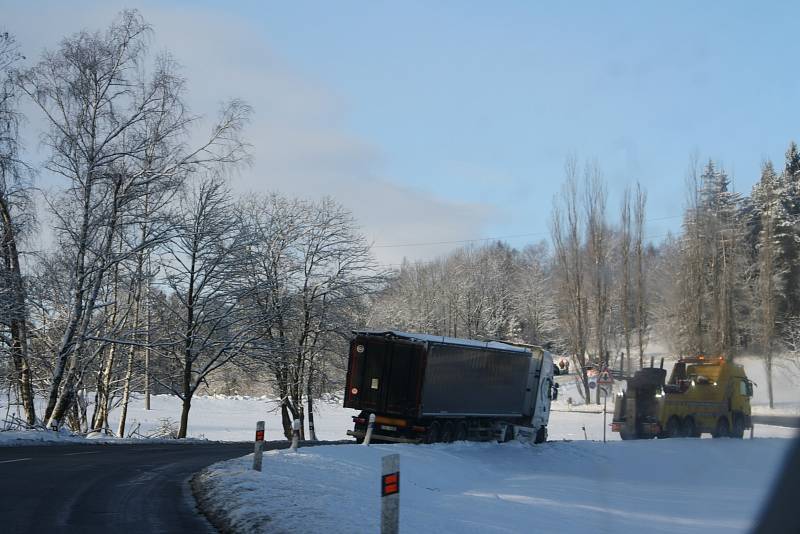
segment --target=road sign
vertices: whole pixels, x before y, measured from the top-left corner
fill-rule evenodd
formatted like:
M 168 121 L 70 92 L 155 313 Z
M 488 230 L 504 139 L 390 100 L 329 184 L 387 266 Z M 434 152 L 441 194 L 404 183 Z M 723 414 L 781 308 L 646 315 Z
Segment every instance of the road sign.
M 602 372 L 598 378 L 598 384 L 603 385 L 611 385 L 614 383 L 613 376 L 612 378 L 610 374 L 607 370 Z

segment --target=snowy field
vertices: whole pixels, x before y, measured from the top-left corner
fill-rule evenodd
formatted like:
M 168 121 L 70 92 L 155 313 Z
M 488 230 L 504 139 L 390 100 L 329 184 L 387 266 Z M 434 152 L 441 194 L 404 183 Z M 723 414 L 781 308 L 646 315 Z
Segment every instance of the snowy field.
M 284 440 L 278 403 L 268 397 L 218 396 L 196 396 L 193 400 L 189 419 L 188 438 L 221 441 L 252 441 L 257 420 L 265 420 L 265 440 Z M 151 410 L 144 410 L 144 396 L 134 394 L 128 409 L 126 436 L 133 434 L 134 439 L 151 436 L 167 421 L 176 428 L 180 419 L 181 401 L 177 397 L 169 395 L 151 396 Z M 319 440 L 334 440 L 349 439 L 345 431 L 353 426 L 351 416 L 358 412 L 342 408 L 339 402 L 320 402 L 315 417 L 317 436 Z M 58 441 L 80 442 L 85 438 L 73 437 L 65 429 L 62 433 L 44 432 L 0 432 L 0 445 L 10 445 L 23 441 L 44 443 Z M 110 428 L 116 431 L 119 421 L 119 408 L 110 413 Z M 5 407 L 0 400 L 0 413 L 5 413 Z M 43 406 L 36 406 L 41 413 Z
M 250 456 L 214 465 L 199 478 L 216 513 L 227 514 L 235 529 L 242 532 L 324 532 L 328 533 L 379 532 L 379 478 L 382 455 L 399 452 L 401 460 L 401 532 L 515 533 L 520 532 L 689 533 L 748 532 L 780 466 L 791 439 L 705 440 L 679 439 L 625 442 L 552 442 L 539 445 L 480 443 L 415 445 L 331 446 L 265 453 L 263 472 L 252 472 Z
M 225 441 L 246 441 L 252 439 L 256 420 L 266 420 L 266 440 L 283 439 L 279 407 L 276 400 L 266 397 L 230 396 L 195 396 L 190 414 L 188 433 L 189 438 Z M 603 434 L 602 405 L 583 405 L 575 384 L 576 374 L 556 377 L 561 386 L 558 402 L 553 402 L 553 411 L 549 427 L 549 440 L 602 440 Z M 749 377 L 757 384 L 752 401 L 753 413 L 761 415 L 800 415 L 800 379 L 791 365 L 779 365 L 775 368 L 774 385 L 775 409 L 769 410 L 763 361 L 755 358 L 740 358 Z M 126 435 L 134 431 L 134 438 L 151 436 L 167 421 L 177 428 L 181 409 L 180 400 L 175 396 L 159 395 L 151 397 L 151 410 L 145 410 L 143 395 L 134 394 L 129 407 Z M 357 411 L 342 408 L 340 401 L 318 402 L 315 419 L 317 437 L 322 440 L 334 440 L 347 439 L 346 430 L 353 427 L 351 418 Z M 67 431 L 57 434 L 50 432 L 0 432 L 0 445 L 18 443 L 22 441 L 50 442 L 55 441 L 82 441 L 81 437 L 71 437 Z M 755 437 L 790 437 L 795 434 L 792 429 L 755 425 Z M 110 427 L 116 431 L 119 415 L 119 408 L 111 412 Z M 0 413 L 5 413 L 5 395 L 0 398 Z M 619 440 L 618 434 L 607 432 L 607 440 Z M 613 412 L 614 398 L 609 397 L 608 412 Z M 615 391 L 625 386 L 624 382 L 615 384 Z M 671 369 L 673 362 L 667 361 L 664 366 Z M 39 414 L 44 407 L 39 403 Z M 567 402 L 571 397 L 573 404 Z

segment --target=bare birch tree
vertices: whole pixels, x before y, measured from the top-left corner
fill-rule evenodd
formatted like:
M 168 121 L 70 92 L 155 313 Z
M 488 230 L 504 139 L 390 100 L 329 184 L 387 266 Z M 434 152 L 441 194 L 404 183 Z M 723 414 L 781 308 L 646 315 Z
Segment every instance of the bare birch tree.
M 32 377 L 28 355 L 28 319 L 26 290 L 20 263 L 19 240 L 24 231 L 31 226 L 33 209 L 26 177 L 30 169 L 19 158 L 19 127 L 20 115 L 16 108 L 17 96 L 10 75 L 11 68 L 20 57 L 14 38 L 7 33 L 0 33 L 0 259 L 2 263 L 0 274 L 0 326 L 7 328 L 8 335 L 0 331 L 0 343 L 8 348 L 13 365 L 14 385 L 22 405 L 26 424 L 30 427 L 36 423 L 36 414 L 33 399 Z
M 631 255 L 632 228 L 631 219 L 631 196 L 630 189 L 626 187 L 624 191 L 620 214 L 619 255 L 620 253 L 621 270 L 619 274 L 620 310 L 625 348 L 625 356 L 627 360 L 627 372 L 632 375 L 631 368 Z M 626 362 L 623 358 L 620 363 L 623 376 Z
M 634 205 L 634 249 L 636 268 L 636 290 L 635 321 L 639 361 L 639 368 L 644 367 L 644 351 L 648 341 L 650 300 L 647 291 L 648 283 L 646 275 L 644 242 L 645 238 L 644 234 L 645 226 L 647 194 L 637 181 Z
M 584 229 L 584 221 L 581 215 L 578 194 L 578 167 L 574 158 L 569 158 L 565 165 L 565 179 L 560 196 L 554 199 L 551 223 L 551 232 L 554 249 L 554 254 L 558 276 L 559 316 L 565 341 L 577 364 L 573 366 L 578 372 L 582 381 L 584 400 L 590 403 L 590 391 L 587 368 L 588 309 L 585 288 L 584 256 L 581 243 Z
M 50 127 L 43 140 L 53 153 L 45 165 L 48 170 L 67 179 L 70 185 L 58 204 L 51 209 L 58 221 L 57 230 L 61 247 L 70 252 L 72 294 L 69 315 L 61 340 L 55 350 L 55 361 L 45 414 L 49 426 L 58 427 L 75 397 L 77 379 L 81 372 L 81 361 L 98 305 L 98 297 L 112 265 L 134 256 L 154 243 L 142 243 L 119 254 L 114 253 L 113 244 L 127 218 L 133 218 L 141 200 L 157 181 L 178 179 L 188 168 L 213 163 L 238 161 L 242 158 L 244 145 L 238 140 L 238 133 L 249 109 L 238 102 L 229 103 L 207 142 L 192 151 L 183 147 L 187 126 L 196 119 L 184 113 L 179 97 L 184 82 L 173 72 L 174 63 L 160 59 L 152 76 L 145 76 L 146 39 L 151 29 L 135 11 L 124 11 L 105 33 L 81 32 L 64 40 L 57 52 L 46 52 L 39 64 L 19 75 L 17 84 L 43 112 Z M 155 159 L 151 158 L 151 148 L 166 146 L 173 148 Z
M 247 298 L 247 287 L 242 282 L 242 253 L 247 250 L 248 243 L 238 227 L 229 193 L 219 178 L 203 178 L 182 195 L 176 235 L 165 247 L 163 265 L 167 292 L 163 294 L 162 306 L 167 319 L 163 338 L 158 343 L 163 351 L 176 362 L 174 368 L 180 372 L 179 380 L 180 388 L 172 391 L 183 401 L 178 438 L 186 437 L 192 398 L 208 375 L 240 356 L 259 337 L 252 317 L 239 307 Z M 174 382 L 162 381 L 162 385 L 171 389 Z

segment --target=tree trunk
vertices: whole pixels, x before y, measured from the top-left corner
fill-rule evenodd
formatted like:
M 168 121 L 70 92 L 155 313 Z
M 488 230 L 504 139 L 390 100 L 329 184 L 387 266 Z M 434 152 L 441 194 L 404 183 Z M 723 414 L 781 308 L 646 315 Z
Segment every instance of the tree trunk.
M 3 254 L 5 258 L 6 267 L 11 275 L 11 284 L 13 307 L 13 314 L 10 321 L 11 349 L 11 356 L 14 364 L 15 374 L 14 380 L 17 386 L 25 415 L 26 424 L 30 427 L 36 424 L 36 417 L 31 375 L 28 359 L 28 346 L 26 302 L 27 298 L 20 269 L 19 257 L 11 214 L 5 199 L 0 195 L 0 214 L 3 224 Z
M 292 417 L 286 402 L 281 403 L 281 411 L 282 423 L 284 435 L 288 440 L 292 439 Z
M 317 441 L 314 424 L 313 398 L 311 385 L 309 380 L 309 384 L 307 386 L 307 405 L 309 440 L 313 441 Z
M 111 344 L 107 358 L 104 359 L 103 364 L 98 381 L 95 410 L 92 420 L 92 430 L 100 430 L 108 426 L 108 417 L 110 398 L 111 383 L 115 358 L 116 344 Z
M 774 408 L 773 385 L 773 361 L 772 352 L 769 348 L 765 361 L 766 373 L 768 396 L 769 406 L 770 410 Z
M 133 360 L 135 351 L 133 345 L 129 349 L 125 378 L 124 379 L 123 397 L 121 407 L 120 419 L 117 433 L 118 437 L 123 438 L 126 426 L 127 410 L 129 402 L 131 389 L 131 382 L 133 367 Z
M 191 392 L 183 398 L 182 406 L 180 424 L 178 435 L 178 438 L 186 438 L 187 433 L 188 429 L 188 420 L 191 404 L 191 400 L 192 396 Z

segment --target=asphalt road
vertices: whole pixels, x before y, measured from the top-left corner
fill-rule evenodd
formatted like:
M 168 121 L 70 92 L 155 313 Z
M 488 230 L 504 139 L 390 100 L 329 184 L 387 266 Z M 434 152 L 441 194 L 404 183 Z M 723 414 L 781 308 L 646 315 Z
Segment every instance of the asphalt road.
M 752 415 L 752 423 L 795 428 L 800 428 L 800 418 L 793 416 L 775 416 L 769 415 L 765 416 L 761 415 Z
M 250 443 L 234 443 L 112 445 L 92 444 L 0 447 L 0 533 L 77 533 L 106 532 L 143 534 L 147 533 L 216 532 L 198 512 L 188 484 L 190 476 L 211 463 L 251 453 L 254 445 Z M 285 448 L 288 442 L 266 442 L 266 449 Z

